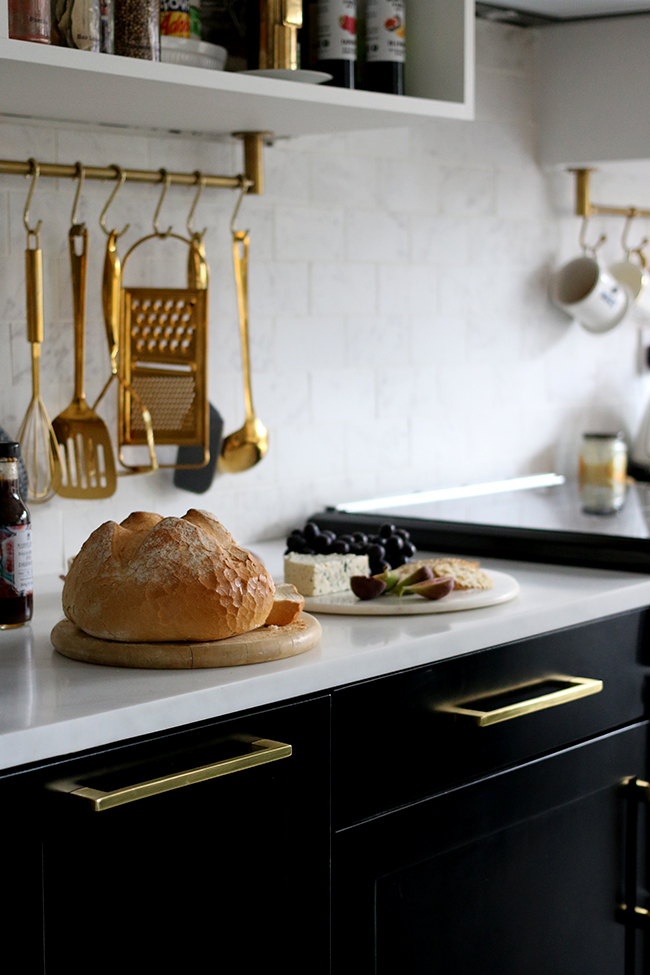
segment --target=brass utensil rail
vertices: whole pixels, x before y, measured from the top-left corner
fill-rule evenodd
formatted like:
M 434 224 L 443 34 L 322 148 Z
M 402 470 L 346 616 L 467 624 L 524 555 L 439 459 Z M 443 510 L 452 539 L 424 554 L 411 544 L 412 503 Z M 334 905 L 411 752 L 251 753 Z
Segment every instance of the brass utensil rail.
M 268 132 L 245 132 L 234 134 L 243 140 L 245 172 L 241 175 L 227 176 L 200 173 L 196 171 L 189 173 L 177 173 L 160 170 L 121 169 L 125 182 L 144 184 L 160 184 L 168 180 L 170 185 L 194 187 L 201 180 L 204 187 L 234 189 L 240 189 L 245 179 L 250 181 L 249 193 L 260 195 L 263 191 L 263 166 L 262 145 L 272 140 L 272 134 Z M 39 177 L 64 178 L 75 179 L 79 177 L 80 164 L 43 163 L 39 161 Z M 84 166 L 84 176 L 85 180 L 116 181 L 121 179 L 114 164 L 107 166 Z M 29 160 L 0 160 L 0 174 L 30 176 L 34 168 Z

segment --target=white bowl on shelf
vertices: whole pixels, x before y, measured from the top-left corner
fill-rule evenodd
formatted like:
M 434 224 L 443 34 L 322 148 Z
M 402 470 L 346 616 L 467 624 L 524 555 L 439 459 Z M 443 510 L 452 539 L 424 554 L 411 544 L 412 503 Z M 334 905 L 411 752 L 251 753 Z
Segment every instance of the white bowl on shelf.
M 227 51 L 223 47 L 193 38 L 182 38 L 170 36 L 161 36 L 161 62 L 179 64 L 215 70 L 223 70 L 227 56 Z

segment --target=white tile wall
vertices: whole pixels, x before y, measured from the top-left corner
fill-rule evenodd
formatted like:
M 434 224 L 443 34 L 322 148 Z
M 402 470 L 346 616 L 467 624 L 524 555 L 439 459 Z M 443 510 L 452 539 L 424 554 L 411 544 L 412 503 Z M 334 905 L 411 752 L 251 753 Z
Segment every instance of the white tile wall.
M 251 228 L 251 341 L 255 405 L 271 436 L 265 461 L 245 474 L 217 477 L 210 492 L 200 497 L 174 490 L 171 472 L 121 480 L 115 497 L 102 502 L 53 501 L 33 509 L 38 569 L 57 571 L 96 525 L 140 508 L 178 515 L 194 504 L 213 510 L 241 541 L 283 533 L 319 507 L 340 500 L 555 469 L 573 474 L 579 433 L 588 425 L 620 426 L 633 436 L 650 395 L 650 380 L 636 374 L 638 327 L 629 320 L 607 335 L 592 336 L 550 306 L 545 293 L 552 268 L 576 254 L 579 223 L 572 215 L 573 185 L 566 173 L 543 173 L 535 163 L 533 32 L 478 21 L 478 118 L 472 123 L 439 120 L 417 128 L 282 140 L 266 152 L 266 195 L 245 201 L 240 221 Z M 163 139 L 5 122 L 0 125 L 0 157 L 67 161 L 234 173 L 240 166 L 239 148 L 226 140 Z M 72 393 L 72 314 L 66 237 L 74 186 L 67 181 L 42 180 L 33 203 L 33 219 L 43 218 L 46 322 L 42 390 L 52 416 L 69 403 Z M 30 398 L 29 350 L 25 338 L 22 212 L 27 186 L 19 177 L 0 177 L 0 425 L 16 432 Z M 219 190 L 205 192 L 195 223 L 209 226 L 206 242 L 211 269 L 210 395 L 231 431 L 243 423 L 241 364 L 228 226 L 234 195 Z M 109 373 L 99 299 L 104 239 L 96 220 L 110 189 L 97 183 L 84 189 L 80 210 L 90 229 L 91 261 L 88 306 L 87 388 L 91 399 Z M 156 245 L 130 262 L 127 278 L 134 283 L 183 283 L 185 256 L 180 245 Z M 594 178 L 594 195 L 605 202 L 650 203 L 650 164 L 603 172 Z M 157 199 L 155 188 L 127 186 L 120 191 L 110 215 L 110 223 L 131 225 L 126 244 L 148 230 Z M 193 193 L 174 188 L 165 202 L 160 224 L 182 227 Z M 606 258 L 619 258 L 621 225 L 596 220 L 589 234 L 607 230 Z M 108 422 L 115 425 L 115 399 L 102 408 Z M 640 222 L 631 235 L 637 240 L 650 228 Z

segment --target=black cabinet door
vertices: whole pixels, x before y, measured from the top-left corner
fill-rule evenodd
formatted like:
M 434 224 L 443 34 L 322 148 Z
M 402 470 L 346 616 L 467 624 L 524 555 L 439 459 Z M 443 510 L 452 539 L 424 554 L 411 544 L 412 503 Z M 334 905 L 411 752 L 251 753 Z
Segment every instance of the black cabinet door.
M 619 783 L 625 776 L 645 774 L 647 721 L 470 783 L 335 833 L 333 852 L 334 941 L 333 972 L 360 975 L 429 975 L 433 972 L 455 975 L 623 975 L 625 971 L 625 929 L 615 918 L 617 904 L 624 902 L 624 806 Z M 635 972 L 644 970 L 639 943 Z M 645 906 L 641 890 L 637 904 Z
M 110 792 L 225 760 L 242 751 L 241 742 L 228 737 L 236 732 L 292 744 L 292 756 L 96 812 L 73 794 L 51 790 L 52 780 L 44 785 L 48 798 L 43 829 L 43 877 L 45 972 L 49 975 L 95 972 L 158 973 L 260 972 L 276 967 L 290 973 L 305 971 L 329 973 L 329 699 L 325 697 L 188 732 L 56 768 L 55 781 Z

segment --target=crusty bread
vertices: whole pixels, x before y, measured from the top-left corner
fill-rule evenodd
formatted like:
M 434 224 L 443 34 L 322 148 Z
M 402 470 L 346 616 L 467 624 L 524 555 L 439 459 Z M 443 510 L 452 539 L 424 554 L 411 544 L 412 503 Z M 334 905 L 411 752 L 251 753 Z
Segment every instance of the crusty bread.
M 430 567 L 435 577 L 450 577 L 454 579 L 454 589 L 460 591 L 470 589 L 487 590 L 493 588 L 493 580 L 487 573 L 479 568 L 480 563 L 476 561 L 471 561 L 455 557 L 439 557 L 441 558 L 414 560 L 398 568 L 398 575 L 402 578 L 418 567 L 425 565 Z
M 209 512 L 191 509 L 181 518 L 163 518 L 155 513 L 135 512 L 119 525 L 114 522 L 106 522 L 91 535 L 75 558 L 66 578 L 63 593 L 63 607 L 66 617 L 91 636 L 126 642 L 211 641 L 247 632 L 265 623 L 273 602 L 274 586 L 271 576 L 260 562 L 236 544 L 229 532 Z
M 265 624 L 270 625 L 282 626 L 293 622 L 304 608 L 305 602 L 304 598 L 292 584 L 284 583 L 276 586 L 273 603 Z

